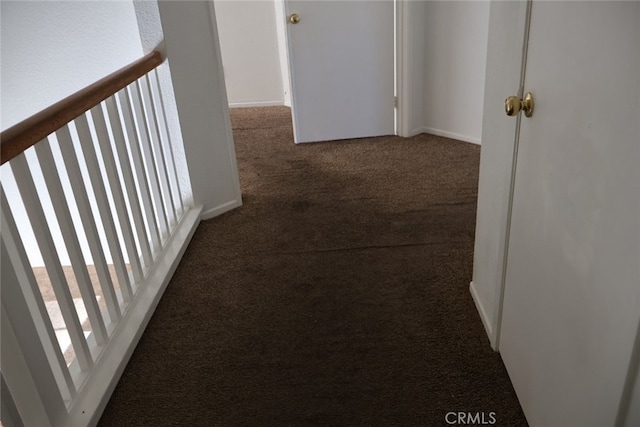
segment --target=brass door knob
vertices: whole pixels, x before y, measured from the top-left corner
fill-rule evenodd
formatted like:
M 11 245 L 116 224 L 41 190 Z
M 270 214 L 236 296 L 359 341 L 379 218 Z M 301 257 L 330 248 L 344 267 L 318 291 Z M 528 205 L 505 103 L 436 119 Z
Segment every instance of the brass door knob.
M 519 98 L 515 96 L 510 96 L 506 98 L 505 103 L 505 111 L 508 116 L 516 116 L 523 109 L 525 117 L 531 117 L 533 113 L 534 109 L 534 103 L 532 95 L 529 91 L 525 96 L 524 100 Z
M 298 14 L 294 13 L 290 15 L 289 20 L 292 24 L 298 24 L 300 21 L 300 17 Z

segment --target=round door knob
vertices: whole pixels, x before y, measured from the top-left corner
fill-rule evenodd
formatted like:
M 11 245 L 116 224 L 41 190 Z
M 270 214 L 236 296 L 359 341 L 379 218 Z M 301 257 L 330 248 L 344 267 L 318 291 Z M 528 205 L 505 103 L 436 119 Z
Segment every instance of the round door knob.
M 292 24 L 298 24 L 300 21 L 300 17 L 298 14 L 294 13 L 290 15 L 289 20 Z
M 532 95 L 529 91 L 525 96 L 524 100 L 519 98 L 515 96 L 510 96 L 506 98 L 505 103 L 505 111 L 508 116 L 516 116 L 522 109 L 526 117 L 531 117 L 533 113 L 534 109 L 534 104 Z

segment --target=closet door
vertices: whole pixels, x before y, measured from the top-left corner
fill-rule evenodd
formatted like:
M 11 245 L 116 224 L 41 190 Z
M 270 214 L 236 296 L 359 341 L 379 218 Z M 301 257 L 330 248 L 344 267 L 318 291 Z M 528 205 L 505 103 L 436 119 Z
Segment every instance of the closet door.
M 533 93 L 534 114 L 521 122 L 500 340 L 500 351 L 528 420 L 532 426 L 614 426 L 618 415 L 640 319 L 640 2 L 555 2 L 533 1 L 524 91 Z

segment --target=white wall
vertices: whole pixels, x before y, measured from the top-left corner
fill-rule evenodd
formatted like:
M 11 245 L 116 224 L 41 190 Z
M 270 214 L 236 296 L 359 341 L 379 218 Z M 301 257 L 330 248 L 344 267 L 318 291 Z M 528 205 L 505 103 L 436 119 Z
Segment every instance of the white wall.
M 132 2 L 123 1 L 69 2 L 34 2 L 2 1 L 0 5 L 1 11 L 1 37 L 2 59 L 0 67 L 2 100 L 0 120 L 3 130 L 136 59 L 143 55 Z M 34 266 L 42 266 L 43 262 L 33 235 L 20 219 L 26 216 L 21 208 L 14 212 L 29 258 Z M 12 206 L 20 206 L 18 191 L 5 165 L 2 169 L 2 179 L 7 198 Z M 69 261 L 58 228 L 52 227 L 52 234 L 58 246 L 62 264 L 68 265 Z M 38 189 L 46 189 L 42 176 L 34 173 L 34 180 Z M 54 218 L 53 209 L 45 200 L 44 207 L 47 217 Z M 75 208 L 71 201 L 71 211 L 75 223 L 81 224 Z M 88 263 L 92 262 L 84 240 L 80 239 Z M 28 155 L 28 160 L 32 165 L 36 158 Z
M 249 1 L 215 0 L 215 7 L 228 99 L 231 107 L 251 106 L 284 105 L 284 94 L 276 19 L 275 0 Z
M 422 131 L 470 142 L 480 143 L 482 130 L 482 117 L 489 15 L 489 1 L 430 1 L 425 3 L 425 13 L 423 23 L 425 35 L 424 58 L 424 122 Z
M 132 3 L 128 1 L 93 1 L 89 2 L 73 1 L 3 1 L 1 3 L 1 35 L 2 59 L 0 68 L 2 101 L 1 128 L 5 129 L 31 115 L 140 57 L 142 50 Z

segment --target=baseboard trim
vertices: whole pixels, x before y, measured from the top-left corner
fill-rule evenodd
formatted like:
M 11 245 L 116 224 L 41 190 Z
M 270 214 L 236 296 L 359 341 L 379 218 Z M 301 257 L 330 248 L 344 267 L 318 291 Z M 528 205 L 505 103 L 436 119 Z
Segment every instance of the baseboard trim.
M 480 299 L 477 291 L 477 287 L 476 283 L 472 281 L 469 288 L 475 305 L 478 312 L 482 321 L 484 327 L 492 346 L 495 351 L 494 342 L 493 326 L 489 317 Z
M 205 220 L 213 218 L 231 210 L 241 206 L 243 200 L 239 199 L 230 201 L 218 206 L 207 210 L 202 212 L 200 216 L 200 220 Z
M 260 107 L 281 106 L 285 106 L 285 102 L 282 100 L 278 101 L 268 101 L 246 102 L 229 102 L 229 108 L 239 108 Z
M 413 129 L 408 132 L 407 137 L 411 137 L 416 136 L 420 134 L 426 133 L 423 127 L 419 127 Z
M 96 362 L 86 381 L 78 393 L 78 397 L 71 407 L 65 426 L 96 426 L 119 380 L 181 259 L 200 221 L 201 206 L 191 208 L 184 214 L 159 257 L 136 295 L 127 308 L 115 329 L 107 347 Z
M 453 139 L 478 145 L 481 145 L 481 139 L 474 137 L 457 133 L 445 131 L 438 129 L 427 127 L 426 126 L 419 128 L 420 132 Z

